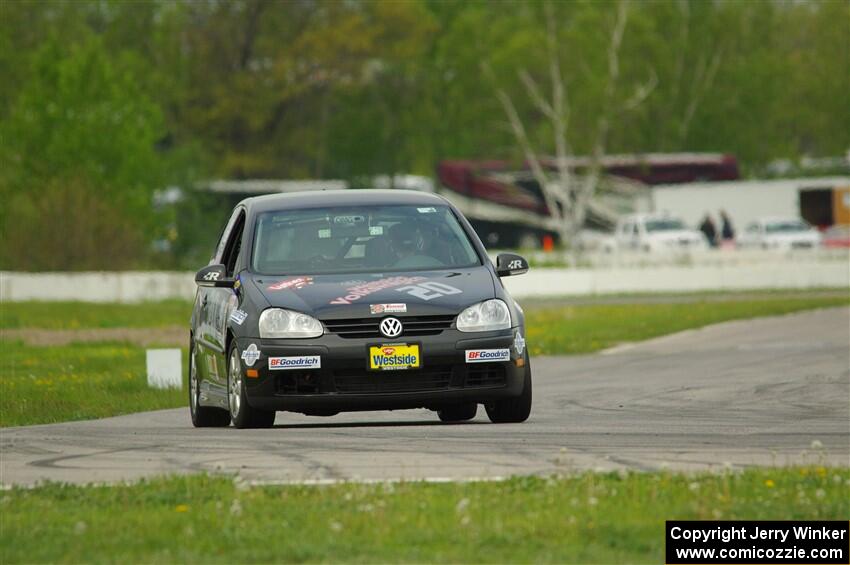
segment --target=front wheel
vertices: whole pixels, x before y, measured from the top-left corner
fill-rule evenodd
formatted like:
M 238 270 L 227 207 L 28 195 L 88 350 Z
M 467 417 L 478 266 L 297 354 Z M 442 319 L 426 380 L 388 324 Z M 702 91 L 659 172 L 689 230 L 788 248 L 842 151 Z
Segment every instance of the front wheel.
M 528 419 L 531 411 L 532 399 L 532 390 L 531 367 L 528 357 L 526 357 L 526 371 L 524 379 L 523 391 L 519 396 L 495 401 L 485 404 L 486 411 L 489 418 L 493 423 L 518 423 L 523 422 Z
M 234 426 L 241 429 L 248 428 L 270 428 L 274 423 L 276 413 L 251 407 L 247 400 L 240 361 L 237 349 L 235 344 L 231 346 L 228 363 L 228 401 L 230 412 L 230 418 Z
M 227 411 L 219 408 L 200 406 L 200 383 L 196 366 L 194 345 L 190 343 L 189 360 L 189 389 L 190 413 L 192 422 L 195 427 L 227 427 L 230 423 L 230 416 Z

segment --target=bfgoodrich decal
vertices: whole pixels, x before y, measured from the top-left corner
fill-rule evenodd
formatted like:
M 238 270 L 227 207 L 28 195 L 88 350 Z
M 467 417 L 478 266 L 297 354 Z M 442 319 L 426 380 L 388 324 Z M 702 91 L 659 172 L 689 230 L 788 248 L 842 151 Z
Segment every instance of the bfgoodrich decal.
M 321 367 L 321 356 L 294 356 L 292 357 L 270 357 L 268 360 L 270 370 L 310 369 L 317 369 Z
M 466 350 L 466 362 L 469 363 L 499 361 L 506 361 L 510 360 L 510 351 L 507 347 L 500 349 L 472 350 Z

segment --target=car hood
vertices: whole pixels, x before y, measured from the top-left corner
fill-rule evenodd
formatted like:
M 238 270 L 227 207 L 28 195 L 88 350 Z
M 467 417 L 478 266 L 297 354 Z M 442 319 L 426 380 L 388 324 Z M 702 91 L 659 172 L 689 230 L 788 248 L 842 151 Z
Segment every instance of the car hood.
M 405 311 L 386 312 L 411 315 L 423 315 L 456 314 L 469 305 L 495 297 L 494 277 L 485 266 L 475 268 L 447 270 L 359 274 L 287 276 L 249 275 L 251 285 L 262 295 L 271 307 L 285 308 L 306 313 L 321 319 L 335 319 L 353 317 L 367 317 L 384 312 L 373 312 L 372 305 L 404 304 Z

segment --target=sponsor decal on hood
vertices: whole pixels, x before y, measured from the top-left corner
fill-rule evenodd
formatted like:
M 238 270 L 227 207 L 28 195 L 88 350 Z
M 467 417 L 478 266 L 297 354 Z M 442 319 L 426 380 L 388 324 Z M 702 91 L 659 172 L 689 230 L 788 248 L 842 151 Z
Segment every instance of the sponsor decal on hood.
M 313 277 L 298 277 L 296 278 L 283 280 L 269 286 L 268 289 L 274 291 L 288 289 L 300 289 L 308 285 L 313 285 Z
M 407 305 L 404 303 L 389 303 L 387 304 L 370 304 L 370 310 L 371 314 L 382 314 L 405 313 L 407 312 Z
M 394 276 L 365 283 L 347 288 L 347 294 L 335 298 L 330 301 L 330 304 L 350 304 L 374 293 L 385 289 L 398 287 L 404 285 L 408 285 L 426 280 L 426 278 L 421 276 Z

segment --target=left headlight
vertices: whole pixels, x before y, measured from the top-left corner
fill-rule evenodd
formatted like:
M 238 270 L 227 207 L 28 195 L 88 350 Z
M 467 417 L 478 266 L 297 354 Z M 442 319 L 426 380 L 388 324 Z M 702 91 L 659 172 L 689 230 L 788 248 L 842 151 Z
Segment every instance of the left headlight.
M 469 307 L 462 311 L 457 319 L 457 329 L 462 332 L 475 332 L 508 329 L 511 327 L 511 318 L 509 310 L 506 304 L 501 299 L 491 299 Z
M 276 308 L 271 308 L 263 311 L 259 319 L 259 332 L 261 338 L 312 338 L 321 336 L 323 332 L 322 324 L 317 319 L 302 313 Z

